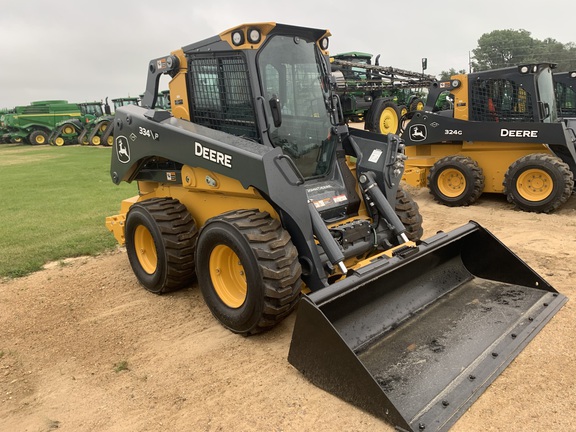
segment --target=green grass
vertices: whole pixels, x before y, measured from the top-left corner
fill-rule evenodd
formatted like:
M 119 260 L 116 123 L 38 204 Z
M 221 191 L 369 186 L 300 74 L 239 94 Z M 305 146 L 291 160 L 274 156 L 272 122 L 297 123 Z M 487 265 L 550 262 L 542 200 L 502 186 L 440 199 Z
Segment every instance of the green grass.
M 71 257 L 98 254 L 114 247 L 116 242 L 113 236 L 105 227 L 105 216 L 117 214 L 122 200 L 138 193 L 136 184 L 123 183 L 119 186 L 113 184 L 109 174 L 111 153 L 111 147 L 59 146 L 0 145 L 0 277 L 19 277 L 41 269 L 45 263 Z
M 128 362 L 124 360 L 114 364 L 114 371 L 118 373 L 119 372 L 126 370 L 130 370 L 128 366 Z

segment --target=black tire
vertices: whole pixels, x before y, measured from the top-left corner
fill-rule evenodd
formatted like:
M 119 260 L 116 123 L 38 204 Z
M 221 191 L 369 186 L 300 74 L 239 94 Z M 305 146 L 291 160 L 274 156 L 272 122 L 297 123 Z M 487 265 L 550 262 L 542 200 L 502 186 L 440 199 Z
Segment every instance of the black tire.
M 29 140 L 30 144 L 37 145 L 41 145 L 48 144 L 48 134 L 45 132 L 41 130 L 36 130 L 29 134 Z
M 66 144 L 66 142 L 64 138 L 62 136 L 58 135 L 57 137 L 52 140 L 51 145 L 58 146 L 62 146 Z
M 397 191 L 396 198 L 395 212 L 405 226 L 408 239 L 415 242 L 421 239 L 423 232 L 422 224 L 423 220 L 417 204 L 408 192 L 399 187 Z
M 465 206 L 473 204 L 480 196 L 484 188 L 484 176 L 482 170 L 475 161 L 468 157 L 457 155 L 445 157 L 437 161 L 431 168 L 428 175 L 427 180 L 430 191 L 436 201 L 445 205 L 453 207 L 458 206 Z
M 101 143 L 101 138 L 99 135 L 95 134 L 96 135 L 91 136 L 89 140 L 90 144 L 94 146 L 99 146 L 102 142 Z
M 399 105 L 398 107 L 400 114 L 401 118 L 403 118 L 409 111 L 408 107 L 405 105 Z
M 386 135 L 389 133 L 397 134 L 400 130 L 401 122 L 400 123 L 401 115 L 398 105 L 391 100 L 378 98 L 372 104 L 366 116 L 365 125 L 365 129 L 371 131 Z
M 71 124 L 63 124 L 60 129 L 60 133 L 67 135 L 70 135 L 76 132 L 76 128 Z
M 508 201 L 521 210 L 529 212 L 549 213 L 555 210 L 565 203 L 570 198 L 574 185 L 574 178 L 569 166 L 558 157 L 548 154 L 531 154 L 520 158 L 513 163 L 506 172 L 503 183 L 504 191 Z
M 302 287 L 301 274 L 301 267 L 298 261 L 298 253 L 287 231 L 283 229 L 279 221 L 271 217 L 268 213 L 255 210 L 238 210 L 212 218 L 203 227 L 199 236 L 196 258 L 196 268 L 199 286 L 205 301 L 212 313 L 221 324 L 235 333 L 246 335 L 255 334 L 271 328 L 291 313 L 299 299 Z
M 410 103 L 409 107 L 409 111 L 419 111 L 424 109 L 424 101 L 420 98 L 414 98 Z
M 182 288 L 190 284 L 195 274 L 195 262 L 194 257 L 198 232 L 195 222 L 186 208 L 177 200 L 169 198 L 156 198 L 132 204 L 126 218 L 125 238 L 128 257 L 133 270 L 138 280 L 145 289 L 156 294 L 161 294 Z

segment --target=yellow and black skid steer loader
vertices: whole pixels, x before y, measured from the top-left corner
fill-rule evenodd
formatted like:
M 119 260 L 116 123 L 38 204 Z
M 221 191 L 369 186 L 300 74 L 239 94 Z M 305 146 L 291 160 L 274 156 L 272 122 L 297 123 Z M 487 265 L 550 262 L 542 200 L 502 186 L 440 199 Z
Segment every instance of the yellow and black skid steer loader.
M 347 128 L 332 85 L 328 52 L 329 31 L 274 23 L 242 24 L 211 38 L 184 47 L 149 62 L 147 88 L 140 106 L 126 106 L 116 110 L 111 171 L 112 182 L 138 182 L 139 194 L 122 202 L 120 213 L 107 218 L 106 225 L 123 245 L 136 277 L 147 290 L 159 294 L 198 283 L 205 301 L 218 322 L 233 332 L 248 336 L 271 328 L 299 306 L 288 361 L 316 385 L 395 425 L 400 430 L 447 430 L 564 304 L 566 299 L 486 230 L 473 221 L 455 230 L 423 239 L 422 220 L 417 205 L 400 186 L 404 165 L 403 143 L 396 134 L 384 135 Z M 154 108 L 161 74 L 170 75 L 171 112 Z
M 576 173 L 576 134 L 572 125 L 559 119 L 553 74 L 554 64 L 540 63 L 455 75 L 450 81 L 436 82 L 430 86 L 425 108 L 413 114 L 401 135 L 405 143 L 407 157 L 403 180 L 414 187 L 428 186 L 435 201 L 448 206 L 472 205 L 483 193 L 503 193 L 514 206 L 522 211 L 549 213 L 561 207 L 572 195 Z

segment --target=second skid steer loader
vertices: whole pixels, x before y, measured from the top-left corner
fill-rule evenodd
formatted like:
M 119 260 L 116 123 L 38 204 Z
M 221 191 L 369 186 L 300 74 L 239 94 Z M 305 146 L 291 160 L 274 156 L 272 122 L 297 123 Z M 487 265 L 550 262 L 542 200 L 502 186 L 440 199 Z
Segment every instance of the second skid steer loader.
M 550 213 L 561 207 L 572 195 L 576 170 L 576 135 L 574 130 L 558 118 L 553 73 L 554 64 L 542 63 L 455 75 L 451 80 L 431 84 L 424 110 L 414 113 L 401 135 L 405 142 L 407 159 L 404 180 L 410 185 L 420 187 L 428 186 L 435 201 L 448 206 L 463 206 L 472 204 L 484 193 L 503 193 L 509 202 L 519 209 L 527 212 Z M 445 95 L 452 103 L 445 106 L 438 104 Z
M 220 324 L 244 336 L 271 328 L 299 306 L 288 361 L 313 383 L 406 431 L 447 430 L 564 304 L 565 298 L 480 225 L 471 222 L 455 230 L 422 240 L 422 220 L 416 203 L 400 188 L 404 156 L 400 137 L 347 129 L 332 87 L 328 50 L 329 31 L 272 23 L 240 25 L 151 61 L 142 106 L 126 106 L 116 110 L 111 175 L 113 182 L 138 182 L 139 194 L 122 202 L 120 213 L 107 218 L 107 226 L 125 248 L 134 273 L 145 289 L 159 294 L 197 283 L 209 308 Z M 154 109 L 160 75 L 170 74 L 171 112 Z

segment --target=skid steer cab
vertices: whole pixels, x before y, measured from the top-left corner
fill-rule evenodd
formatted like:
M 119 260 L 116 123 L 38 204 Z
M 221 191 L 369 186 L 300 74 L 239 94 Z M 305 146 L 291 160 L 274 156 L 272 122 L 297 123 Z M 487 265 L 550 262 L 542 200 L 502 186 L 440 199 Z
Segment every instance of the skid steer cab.
M 139 194 L 122 202 L 119 214 L 107 218 L 106 225 L 121 244 L 125 244 L 128 258 L 138 281 L 150 292 L 161 294 L 197 283 L 212 314 L 223 326 L 238 334 L 249 335 L 271 329 L 299 306 L 288 360 L 316 385 L 405 430 L 446 430 L 567 300 L 482 227 L 472 222 L 457 230 L 422 240 L 422 219 L 417 205 L 399 183 L 404 171 L 404 145 L 398 135 L 384 135 L 347 128 L 332 81 L 328 53 L 329 31 L 272 23 L 244 24 L 150 61 L 146 91 L 141 106 L 119 107 L 115 114 L 111 176 L 114 183 L 137 182 Z M 169 74 L 171 112 L 155 108 L 159 78 Z

